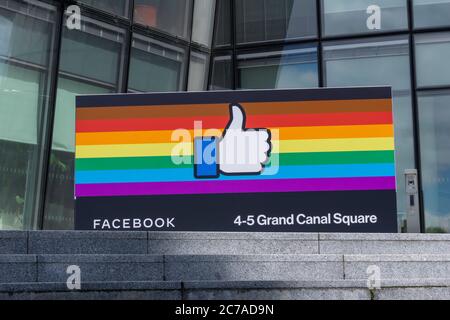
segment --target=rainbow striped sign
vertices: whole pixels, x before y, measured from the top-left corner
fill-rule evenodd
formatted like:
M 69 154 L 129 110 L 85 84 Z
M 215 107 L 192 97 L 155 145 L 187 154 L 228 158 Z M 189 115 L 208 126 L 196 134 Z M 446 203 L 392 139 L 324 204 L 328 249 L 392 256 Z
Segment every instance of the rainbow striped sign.
M 76 168 L 75 173 L 76 229 L 117 230 L 129 229 L 146 230 L 226 231 L 396 231 L 394 136 L 391 89 L 386 87 L 360 88 L 243 91 L 191 93 L 168 93 L 86 96 L 77 97 L 76 124 Z M 270 148 L 263 150 L 267 158 L 256 172 L 226 171 L 222 155 L 230 153 L 230 147 L 223 146 L 227 130 L 237 120 L 247 136 L 264 130 Z M 213 164 L 205 169 L 213 171 L 213 176 L 200 176 L 196 174 L 198 157 L 202 158 L 205 151 L 202 147 L 213 149 Z M 268 226 L 261 222 L 249 222 L 248 216 L 273 218 L 281 224 Z M 238 153 L 249 152 L 249 157 L 253 156 L 252 145 L 245 145 Z M 339 222 L 339 220 L 360 221 L 352 223 Z

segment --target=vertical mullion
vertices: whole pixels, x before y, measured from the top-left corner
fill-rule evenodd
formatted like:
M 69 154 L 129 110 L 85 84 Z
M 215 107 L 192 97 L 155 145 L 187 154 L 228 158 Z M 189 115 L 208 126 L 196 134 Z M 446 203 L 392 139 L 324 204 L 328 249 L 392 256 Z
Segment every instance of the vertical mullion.
M 123 61 L 122 74 L 123 72 L 121 79 L 122 83 L 119 90 L 123 93 L 128 93 L 129 72 L 130 68 L 131 56 L 133 36 L 134 9 L 134 0 L 129 0 L 128 10 L 129 12 L 128 17 L 130 21 L 125 31 L 125 46 L 123 49 L 122 63 Z
M 231 4 L 231 10 L 230 14 L 231 18 L 231 36 L 230 38 L 232 46 L 232 62 L 231 60 L 232 66 L 233 75 L 232 78 L 233 80 L 232 85 L 232 89 L 236 91 L 239 81 L 237 66 L 236 47 L 236 27 L 237 23 L 236 14 L 236 1 L 239 1 L 237 0 L 230 0 Z
M 120 87 L 120 91 L 123 93 L 127 93 L 128 91 L 129 73 L 130 69 L 131 57 L 132 48 L 133 34 L 132 29 L 130 26 L 126 31 L 126 41 L 123 55 L 122 59 L 123 63 L 122 73 L 123 71 L 122 80 L 121 78 L 122 83 Z
M 219 2 L 222 3 L 221 0 L 214 0 L 215 2 L 214 14 L 212 26 L 213 28 L 211 39 L 209 57 L 207 74 L 206 85 L 206 91 L 209 91 L 210 89 L 212 77 L 213 62 L 214 58 L 213 52 L 215 51 L 216 37 L 216 33 L 218 29 L 219 15 Z
M 35 219 L 34 225 L 39 229 L 44 229 L 45 204 L 47 196 L 47 187 L 51 153 L 55 115 L 56 111 L 56 103 L 58 82 L 58 78 L 61 50 L 63 27 L 64 29 L 65 5 L 63 1 L 56 9 L 60 11 L 59 18 L 55 26 L 53 54 L 51 61 L 48 67 L 50 71 L 50 85 L 49 100 L 47 106 L 48 112 L 45 121 L 45 126 L 43 129 L 43 140 L 42 145 L 43 153 L 40 162 L 41 171 L 38 183 L 38 197 L 37 197 L 34 211 Z
M 192 0 L 191 11 L 189 12 L 190 18 L 188 29 L 190 32 L 189 40 L 189 44 L 187 49 L 185 53 L 186 56 L 184 60 L 185 60 L 186 65 L 184 68 L 185 73 L 184 76 L 184 83 L 182 89 L 184 91 L 188 91 L 189 73 L 190 69 L 191 53 L 191 46 L 192 42 L 193 26 L 194 13 L 195 5 L 195 0 Z
M 128 26 L 125 31 L 125 38 L 124 45 L 122 49 L 121 57 L 120 62 L 121 60 L 121 66 L 119 66 L 119 73 L 121 73 L 120 82 L 118 86 L 119 92 L 126 93 L 128 90 L 129 73 L 131 56 L 132 40 L 133 39 L 132 30 L 131 26 Z
M 415 51 L 414 32 L 413 33 L 414 24 L 413 5 L 412 0 L 407 0 L 408 25 L 409 33 L 409 45 L 410 65 L 411 83 L 412 105 L 413 126 L 414 144 L 414 157 L 417 169 L 418 169 L 418 188 L 419 192 L 418 196 L 420 205 L 419 212 L 420 226 L 420 230 L 423 234 L 425 231 L 425 224 L 423 194 L 422 182 L 421 175 L 422 171 L 421 158 L 420 133 L 419 122 L 419 115 L 417 93 L 417 84 Z
M 324 65 L 323 57 L 323 53 L 322 32 L 322 0 L 316 0 L 316 4 L 317 26 L 317 34 L 318 40 L 317 49 L 318 71 L 318 86 L 320 87 L 324 87 L 324 77 L 323 70 L 324 72 L 323 63 Z

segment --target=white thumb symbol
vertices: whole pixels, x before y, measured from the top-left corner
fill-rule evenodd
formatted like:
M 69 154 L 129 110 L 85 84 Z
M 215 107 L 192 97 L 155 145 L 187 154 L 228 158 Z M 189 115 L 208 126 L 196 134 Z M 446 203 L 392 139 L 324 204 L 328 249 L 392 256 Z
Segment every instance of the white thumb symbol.
M 231 105 L 230 108 L 230 121 L 226 129 L 227 129 L 236 130 L 243 130 L 245 127 L 245 112 L 240 105 Z M 224 133 L 226 133 L 226 130 L 225 131 Z
M 271 147 L 269 130 L 265 129 L 245 129 L 246 121 L 245 110 L 238 104 L 232 104 L 230 107 L 230 120 L 223 133 L 222 138 L 219 143 L 220 171 L 224 174 L 258 174 L 262 172 L 264 164 L 268 162 Z

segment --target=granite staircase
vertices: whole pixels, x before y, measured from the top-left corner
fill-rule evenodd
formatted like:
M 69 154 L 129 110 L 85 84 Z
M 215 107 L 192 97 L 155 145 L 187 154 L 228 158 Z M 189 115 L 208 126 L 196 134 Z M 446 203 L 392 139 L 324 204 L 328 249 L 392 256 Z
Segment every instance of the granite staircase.
M 1 231 L 0 236 L 0 299 L 168 299 L 172 300 L 213 299 L 386 299 L 450 299 L 450 234 L 353 234 L 311 233 L 221 233 L 88 232 L 66 231 L 31 231 L 27 232 Z M 79 270 L 81 288 L 69 289 L 66 281 L 73 281 L 73 266 Z

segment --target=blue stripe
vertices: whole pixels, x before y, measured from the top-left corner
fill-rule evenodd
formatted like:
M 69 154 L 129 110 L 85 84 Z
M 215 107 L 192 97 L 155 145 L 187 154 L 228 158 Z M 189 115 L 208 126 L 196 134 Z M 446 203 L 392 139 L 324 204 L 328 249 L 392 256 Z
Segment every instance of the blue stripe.
M 271 173 L 270 169 L 261 175 L 223 176 L 217 179 L 201 179 L 204 180 L 248 180 L 271 179 L 333 178 L 362 177 L 378 177 L 395 176 L 395 164 L 349 164 L 347 165 L 323 165 L 301 166 L 288 166 L 274 167 L 279 171 Z M 75 184 L 117 183 L 148 182 L 161 182 L 196 181 L 193 169 L 152 169 L 150 170 L 133 170 L 77 171 L 75 175 Z

